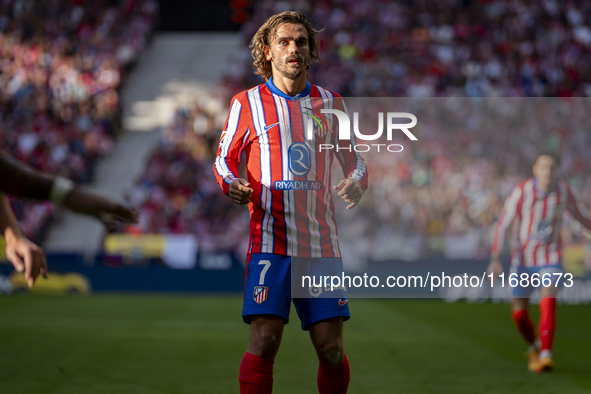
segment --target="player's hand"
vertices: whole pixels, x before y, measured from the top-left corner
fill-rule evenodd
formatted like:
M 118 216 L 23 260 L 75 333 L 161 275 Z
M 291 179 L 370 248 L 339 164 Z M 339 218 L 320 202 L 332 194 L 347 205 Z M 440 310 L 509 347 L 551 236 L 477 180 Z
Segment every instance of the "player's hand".
M 333 187 L 334 190 L 338 191 L 338 196 L 340 196 L 345 202 L 350 203 L 347 207 L 347 209 L 353 208 L 361 199 L 363 195 L 364 191 L 359 181 L 349 178 L 343 180 Z
M 487 275 L 493 274 L 493 278 L 495 279 L 499 277 L 499 275 L 503 273 L 503 267 L 501 261 L 497 258 L 492 258 L 488 266 L 487 271 Z
M 24 272 L 28 286 L 32 288 L 37 277 L 40 274 L 47 279 L 47 264 L 44 252 L 40 247 L 33 243 L 25 237 L 16 235 L 11 228 L 7 228 L 5 232 L 6 249 L 5 252 L 7 258 L 13 265 L 18 272 Z
M 232 181 L 229 187 L 229 191 L 228 195 L 231 200 L 235 203 L 241 205 L 248 204 L 254 190 L 250 187 L 250 183 L 246 180 L 241 178 L 239 178 Z
M 111 231 L 116 230 L 117 222 L 130 223 L 137 223 L 139 214 L 134 208 L 123 205 L 111 200 L 98 195 L 79 187 L 77 187 L 69 193 L 64 202 L 65 207 L 75 212 L 95 217 L 99 220 Z

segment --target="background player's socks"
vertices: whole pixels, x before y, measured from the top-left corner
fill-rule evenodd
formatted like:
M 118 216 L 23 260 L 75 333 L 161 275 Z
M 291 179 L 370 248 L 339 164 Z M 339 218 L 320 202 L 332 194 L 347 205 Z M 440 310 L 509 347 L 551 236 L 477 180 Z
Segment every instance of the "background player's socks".
M 524 310 L 513 310 L 512 315 L 513 319 L 518 330 L 522 335 L 530 346 L 533 345 L 535 346 L 535 336 L 534 327 L 527 310 L 523 309 Z
M 319 363 L 317 382 L 319 394 L 343 394 L 347 392 L 350 379 L 350 364 L 347 356 L 346 355 L 343 362 L 337 366 L 331 366 Z
M 248 352 L 246 352 L 243 357 L 240 367 L 239 375 L 240 389 L 240 394 L 268 394 L 272 393 L 273 379 L 273 367 L 274 361 L 270 360 L 264 359 Z
M 542 298 L 539 306 L 540 312 L 539 331 L 539 335 L 541 342 L 541 350 L 551 350 L 552 346 L 555 328 L 555 320 L 556 298 Z

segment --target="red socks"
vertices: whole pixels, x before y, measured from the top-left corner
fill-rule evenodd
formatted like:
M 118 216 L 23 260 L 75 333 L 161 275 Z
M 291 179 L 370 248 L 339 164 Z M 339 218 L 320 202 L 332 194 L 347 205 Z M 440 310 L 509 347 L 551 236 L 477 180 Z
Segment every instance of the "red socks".
M 551 350 L 552 346 L 555 328 L 555 322 L 556 298 L 542 298 L 539 306 L 540 312 L 539 331 L 539 335 L 541 343 L 541 350 Z
M 530 345 L 534 344 L 535 338 L 535 334 L 533 324 L 528 314 L 528 311 L 524 309 L 525 310 L 513 310 L 512 315 L 513 319 L 518 330 L 520 332 L 527 342 Z
M 541 344 L 541 350 L 551 350 L 552 346 L 555 329 L 555 322 L 556 298 L 542 298 L 539 305 L 540 313 L 540 317 L 538 331 Z M 535 335 L 533 325 L 527 310 L 518 310 L 512 312 L 512 316 L 518 330 L 530 345 L 534 343 L 535 339 Z
M 240 387 L 240 394 L 271 394 L 273 383 L 273 367 L 274 361 L 261 358 L 250 353 L 246 352 L 243 357 L 240 367 L 239 377 Z M 317 383 L 320 394 L 346 394 L 350 379 L 350 367 L 347 355 L 344 360 L 339 366 L 330 366 L 320 363 L 318 371 Z
M 347 355 L 344 360 L 339 366 L 331 366 L 319 363 L 317 383 L 319 394 L 345 394 L 347 391 L 350 379 L 350 365 Z
M 273 367 L 274 361 L 261 358 L 250 353 L 246 352 L 243 357 L 240 367 L 239 375 L 240 389 L 240 394 L 272 394 L 273 378 Z

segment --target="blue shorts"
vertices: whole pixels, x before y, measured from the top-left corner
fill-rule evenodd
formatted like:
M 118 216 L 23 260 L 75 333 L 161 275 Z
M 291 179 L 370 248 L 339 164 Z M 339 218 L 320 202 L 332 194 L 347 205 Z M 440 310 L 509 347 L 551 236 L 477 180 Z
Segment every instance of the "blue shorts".
M 245 283 L 243 310 L 242 315 L 244 322 L 250 324 L 252 316 L 269 314 L 281 316 L 288 324 L 292 298 L 291 293 L 291 270 L 292 256 L 264 253 L 257 253 L 248 256 Z M 351 317 L 345 292 L 345 297 L 337 298 L 293 298 L 293 302 L 301 322 L 302 330 L 308 330 L 311 324 L 334 317 L 343 317 L 345 322 Z M 326 259 L 317 259 L 293 257 L 295 259 L 305 259 L 310 265 L 314 264 L 314 260 L 328 260 Z M 332 257 L 330 263 L 338 263 L 342 268 L 342 259 Z
M 534 290 L 543 286 L 542 281 L 546 273 L 548 278 L 550 278 L 552 286 L 562 286 L 564 283 L 564 271 L 562 265 L 558 264 L 557 265 L 537 266 L 533 267 L 517 266 L 511 266 L 511 275 L 517 274 L 518 278 L 518 285 L 512 289 L 512 296 L 515 298 L 529 298 Z M 531 283 L 533 274 L 537 274 L 536 276 L 539 280 L 539 285 L 534 287 Z M 521 281 L 522 273 L 525 280 Z M 521 286 L 527 282 L 528 286 Z M 561 275 L 553 275 L 556 273 Z M 547 283 L 547 279 L 546 281 L 543 283 Z

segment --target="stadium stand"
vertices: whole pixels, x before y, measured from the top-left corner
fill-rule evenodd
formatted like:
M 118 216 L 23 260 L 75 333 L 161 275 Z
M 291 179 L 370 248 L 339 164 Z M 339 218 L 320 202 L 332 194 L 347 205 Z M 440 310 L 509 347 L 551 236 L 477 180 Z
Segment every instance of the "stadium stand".
M 157 20 L 158 4 L 155 0 L 135 0 L 123 2 L 66 0 L 25 2 L 27 1 L 4 1 L 0 6 L 0 149 L 44 172 L 61 175 L 83 183 L 92 181 L 96 162 L 111 150 L 120 127 L 121 109 L 119 101 L 119 91 L 139 54 L 145 48 Z M 35 204 L 12 200 L 13 207 L 26 236 L 36 241 L 42 237 L 45 228 L 55 213 L 55 208 L 51 203 Z

